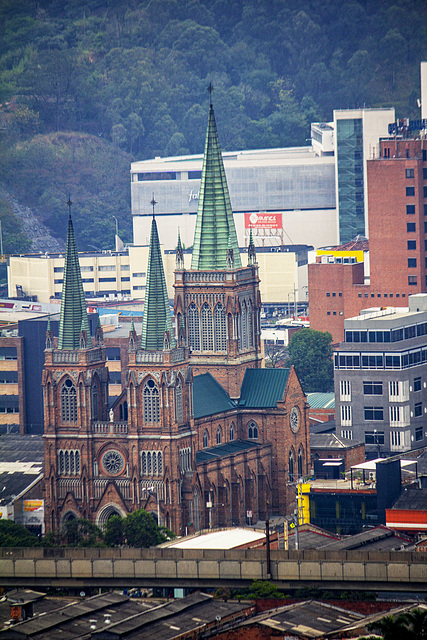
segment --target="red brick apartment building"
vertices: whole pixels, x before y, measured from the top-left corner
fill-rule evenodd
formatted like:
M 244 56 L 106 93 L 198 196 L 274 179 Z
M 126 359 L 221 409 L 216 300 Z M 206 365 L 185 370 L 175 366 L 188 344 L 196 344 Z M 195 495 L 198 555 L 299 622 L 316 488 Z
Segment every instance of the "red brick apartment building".
M 358 315 L 360 310 L 372 307 L 407 306 L 408 295 L 427 292 L 427 140 L 394 138 L 380 140 L 380 157 L 367 162 L 369 217 L 370 280 L 365 284 L 363 263 L 348 264 L 329 262 L 323 257 L 308 267 L 308 274 L 311 328 L 331 332 L 334 344 L 344 340 L 344 319 Z

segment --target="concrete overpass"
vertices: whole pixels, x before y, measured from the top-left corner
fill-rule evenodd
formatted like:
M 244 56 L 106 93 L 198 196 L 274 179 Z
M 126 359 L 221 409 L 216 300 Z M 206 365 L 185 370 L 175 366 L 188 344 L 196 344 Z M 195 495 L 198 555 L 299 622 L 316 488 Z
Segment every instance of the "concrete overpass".
M 415 591 L 427 593 L 427 552 L 336 551 L 308 550 L 294 551 L 272 550 L 270 556 L 270 572 L 268 569 L 266 551 L 253 549 L 239 550 L 198 550 L 160 549 L 57 548 L 34 548 L 0 549 L 0 587 L 22 586 L 36 588 L 59 587 L 73 588 L 96 587 L 120 588 L 127 587 L 191 587 L 208 588 L 248 586 L 254 579 L 269 580 L 283 590 L 307 587 L 317 587 L 330 590 Z

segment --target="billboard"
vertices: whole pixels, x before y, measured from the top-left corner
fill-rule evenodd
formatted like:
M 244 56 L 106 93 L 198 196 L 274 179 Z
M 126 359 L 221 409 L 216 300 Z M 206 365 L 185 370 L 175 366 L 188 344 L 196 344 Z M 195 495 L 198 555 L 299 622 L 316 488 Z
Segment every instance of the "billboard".
M 282 229 L 282 213 L 259 213 L 254 212 L 250 213 L 245 213 L 245 229 Z

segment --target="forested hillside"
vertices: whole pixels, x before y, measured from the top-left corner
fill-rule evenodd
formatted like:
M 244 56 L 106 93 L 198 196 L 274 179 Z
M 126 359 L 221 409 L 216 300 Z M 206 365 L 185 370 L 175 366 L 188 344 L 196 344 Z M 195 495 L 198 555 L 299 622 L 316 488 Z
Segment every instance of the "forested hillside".
M 207 113 L 209 81 L 214 84 L 214 101 L 223 149 L 254 148 L 305 144 L 311 121 L 332 119 L 332 109 L 362 106 L 396 106 L 398 117 L 418 117 L 419 63 L 427 58 L 427 3 L 423 0 L 346 0 L 99 0 L 2 0 L 0 7 L 0 106 L 1 181 L 26 205 L 33 207 L 58 236 L 64 233 L 65 200 L 71 192 L 79 247 L 113 247 L 114 214 L 126 240 L 131 240 L 129 168 L 132 159 L 202 152 Z

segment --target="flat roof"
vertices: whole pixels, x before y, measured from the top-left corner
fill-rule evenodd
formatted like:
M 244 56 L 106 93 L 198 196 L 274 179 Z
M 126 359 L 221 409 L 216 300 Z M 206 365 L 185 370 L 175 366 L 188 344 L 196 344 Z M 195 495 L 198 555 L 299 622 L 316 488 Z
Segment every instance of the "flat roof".
M 265 539 L 265 535 L 262 531 L 244 528 L 231 528 L 233 529 L 218 530 L 193 536 L 168 543 L 164 546 L 182 549 L 231 549 L 260 540 Z
M 375 471 L 376 469 L 376 463 L 382 462 L 389 459 L 385 458 L 376 458 L 378 459 L 371 460 L 352 466 L 351 469 L 357 469 Z M 410 460 L 404 459 L 406 460 L 400 459 L 401 467 L 405 467 L 416 463 L 416 460 Z

